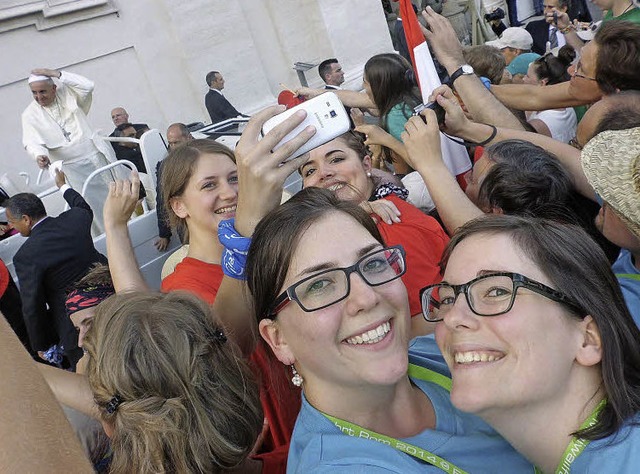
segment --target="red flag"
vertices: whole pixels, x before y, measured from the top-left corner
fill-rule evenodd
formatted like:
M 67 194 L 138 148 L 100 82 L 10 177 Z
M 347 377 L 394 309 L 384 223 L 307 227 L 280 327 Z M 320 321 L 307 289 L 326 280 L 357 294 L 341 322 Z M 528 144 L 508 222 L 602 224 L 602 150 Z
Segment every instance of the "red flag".
M 412 59 L 414 72 L 420 88 L 423 102 L 426 104 L 433 89 L 441 85 L 429 48 L 423 34 L 415 12 L 412 5 L 411 0 L 399 0 L 400 12 L 408 48 Z M 456 176 L 463 174 L 470 169 L 471 165 L 466 150 L 463 146 L 453 142 L 441 134 L 441 146 L 443 159 L 449 170 Z

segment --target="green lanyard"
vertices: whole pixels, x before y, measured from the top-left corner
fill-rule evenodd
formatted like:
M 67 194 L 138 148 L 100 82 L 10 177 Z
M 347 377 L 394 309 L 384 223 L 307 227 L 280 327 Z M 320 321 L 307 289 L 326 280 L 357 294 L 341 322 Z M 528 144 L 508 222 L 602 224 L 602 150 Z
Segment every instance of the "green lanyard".
M 616 274 L 614 275 L 618 278 L 623 278 L 635 280 L 640 280 L 640 274 Z
M 371 431 L 346 421 L 323 413 L 323 415 L 335 424 L 343 433 L 353 437 L 368 439 L 387 445 L 428 463 L 450 474 L 468 474 L 453 464 L 438 456 L 428 451 L 418 447 L 401 441 L 395 438 Z M 408 374 L 412 377 L 417 379 L 434 383 L 450 392 L 452 383 L 450 378 L 437 373 L 431 370 L 413 364 L 409 364 Z
M 555 471 L 555 474 L 569 474 L 573 463 L 584 450 L 590 442 L 589 440 L 573 437 L 570 443 L 566 449 L 558 466 Z M 596 407 L 586 420 L 582 424 L 579 429 L 580 431 L 593 426 L 597 422 L 599 414 L 606 404 L 606 400 L 602 400 Z M 536 467 L 535 470 L 535 474 L 542 474 L 542 471 Z

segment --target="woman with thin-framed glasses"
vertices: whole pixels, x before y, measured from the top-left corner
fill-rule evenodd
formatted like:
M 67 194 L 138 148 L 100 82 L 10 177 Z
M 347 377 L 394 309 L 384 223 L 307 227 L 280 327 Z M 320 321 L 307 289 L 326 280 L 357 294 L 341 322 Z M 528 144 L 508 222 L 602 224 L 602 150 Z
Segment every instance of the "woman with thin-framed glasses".
M 424 288 L 421 293 L 423 315 L 428 321 L 437 322 L 436 339 L 452 375 L 451 400 L 458 409 L 478 415 L 492 426 L 538 468 L 537 472 L 610 472 L 623 473 L 640 472 L 640 456 L 637 447 L 640 442 L 640 333 L 629 313 L 605 255 L 581 228 L 547 221 L 510 216 L 487 216 L 462 226 L 452 239 L 443 259 L 444 277 L 441 283 Z
M 331 191 L 312 187 L 303 190 L 262 220 L 254 233 L 247 261 L 247 280 L 260 333 L 280 362 L 289 367 L 292 383 L 303 388 L 303 400 L 290 447 L 286 471 L 291 473 L 328 472 L 407 473 L 420 472 L 531 473 L 532 467 L 478 417 L 463 414 L 451 406 L 448 390 L 450 379 L 432 337 L 418 337 L 410 344 L 410 315 L 406 289 L 401 279 L 406 270 L 405 252 L 401 246 L 387 246 L 370 216 L 353 202 L 339 200 Z

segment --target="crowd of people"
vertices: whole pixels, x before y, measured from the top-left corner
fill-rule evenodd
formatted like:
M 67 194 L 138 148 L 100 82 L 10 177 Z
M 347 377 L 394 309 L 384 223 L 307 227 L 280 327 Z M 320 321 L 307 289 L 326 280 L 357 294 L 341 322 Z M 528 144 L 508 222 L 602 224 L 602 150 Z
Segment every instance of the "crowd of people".
M 26 149 L 43 168 L 62 161 L 54 179 L 72 209 L 50 218 L 38 197 L 23 192 L 4 201 L 10 226 L 28 238 L 14 259 L 21 293 L 0 261 L 0 366 L 5 376 L 0 470 L 24 471 L 316 473 L 331 472 L 545 472 L 637 472 L 640 461 L 640 322 L 640 23 L 638 7 L 600 1 L 609 11 L 592 39 L 583 44 L 564 0 L 547 0 L 543 25 L 506 28 L 497 41 L 464 49 L 447 19 L 427 7 L 422 31 L 444 77 L 429 99 L 436 105 L 414 112 L 423 103 L 414 69 L 408 59 L 393 53 L 376 54 L 363 66 L 363 91 L 343 90 L 344 72 L 336 57 L 322 62 L 318 71 L 325 89 L 300 88 L 287 98 L 288 107 L 331 90 L 349 110 L 353 129 L 304 154 L 289 158 L 318 132 L 310 125 L 282 146 L 275 146 L 306 119 L 302 109 L 262 136 L 263 123 L 286 109 L 284 105 L 269 107 L 251 116 L 234 151 L 211 139 L 194 139 L 185 124 L 173 123 L 166 132 L 170 152 L 157 166 L 158 251 L 165 251 L 173 234 L 183 242 L 181 258 L 163 279 L 160 292 L 149 288 L 137 264 L 128 228 L 149 173 L 135 161 L 139 150 L 125 141 L 105 150 L 86 123 L 92 85 L 79 75 L 38 68 L 29 81 L 35 100 L 23 114 Z M 136 165 L 129 177 L 105 180 L 100 207 L 74 190 L 83 174 L 102 164 L 113 151 Z M 208 73 L 206 107 L 216 122 L 241 115 L 223 96 L 224 79 L 219 71 Z M 114 137 L 139 137 L 149 127 L 131 122 L 125 108 L 113 108 Z M 97 221 L 106 234 L 107 256 L 97 253 L 91 239 L 91 223 Z M 447 155 L 441 135 L 465 146 L 464 161 Z M 283 193 L 286 178 L 299 173 L 304 189 L 292 196 Z M 547 38 L 545 52 L 534 49 L 533 31 Z

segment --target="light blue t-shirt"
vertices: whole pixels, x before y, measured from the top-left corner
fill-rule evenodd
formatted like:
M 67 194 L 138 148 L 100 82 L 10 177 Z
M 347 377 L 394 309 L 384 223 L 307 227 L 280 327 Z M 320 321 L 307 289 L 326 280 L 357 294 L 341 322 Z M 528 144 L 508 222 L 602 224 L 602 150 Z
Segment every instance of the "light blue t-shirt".
M 309 404 L 303 395 L 302 406 L 294 430 L 289 452 L 287 473 L 333 473 L 338 472 L 361 473 L 443 473 L 440 469 L 386 445 L 370 440 L 352 437 L 342 433 L 331 421 Z M 436 430 L 427 430 L 404 441 L 431 452 L 454 464 L 459 468 L 474 474 L 505 472 L 512 474 L 533 472 L 533 467 L 490 427 L 476 416 L 463 413 L 453 407 L 447 391 L 436 384 L 411 378 L 413 382 L 428 396 L 434 407 L 436 418 Z M 432 337 L 422 337 L 412 340 L 409 353 L 411 362 L 448 375 L 448 371 Z
M 628 423 L 613 435 L 604 439 L 590 442 L 585 449 L 571 465 L 571 474 L 633 474 L 640 473 L 640 426 Z M 636 423 L 640 423 L 640 415 L 636 415 L 632 420 Z
M 626 277 L 619 276 L 623 274 L 637 275 L 640 279 L 640 271 L 634 266 L 632 255 L 627 249 L 621 249 L 619 256 L 612 266 L 612 270 L 616 275 L 628 309 L 634 319 L 635 323 L 640 327 L 640 280 Z
M 391 108 L 386 117 L 386 131 L 395 138 L 401 142 L 401 133 L 405 131 L 404 127 L 409 118 L 413 115 L 414 110 L 410 106 L 403 102 L 401 102 Z

